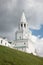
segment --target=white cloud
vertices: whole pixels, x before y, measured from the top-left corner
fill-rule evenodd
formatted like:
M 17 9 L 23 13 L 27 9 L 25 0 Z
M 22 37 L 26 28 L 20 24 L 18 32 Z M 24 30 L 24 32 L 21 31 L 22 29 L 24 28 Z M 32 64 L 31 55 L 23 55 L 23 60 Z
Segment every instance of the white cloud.
M 24 8 L 25 14 L 26 14 L 27 20 L 29 24 L 29 27 L 34 29 L 37 29 L 37 30 L 41 28 L 41 24 L 43 24 L 43 0 L 0 0 L 0 7 L 1 9 L 0 9 L 0 26 L 2 26 L 2 27 L 0 27 L 1 29 L 0 30 L 5 30 L 1 28 L 6 28 L 7 27 L 11 32 L 13 27 L 13 30 L 16 28 L 17 24 L 20 20 L 19 20 L 21 15 L 21 11 L 23 11 Z M 17 10 L 16 10 L 17 9 Z M 10 14 L 9 13 L 10 13 Z M 3 26 L 4 25 L 4 26 Z M 9 27 L 9 28 L 8 27 Z M 10 28 L 11 28 L 11 29 Z
M 12 11 L 15 7 L 16 9 L 17 4 L 17 0 L 12 0 L 8 2 L 7 5 L 8 10 Z
M 3 23 L 8 22 L 8 26 L 10 21 L 11 22 L 15 24 L 14 26 L 17 26 L 16 23 L 19 22 L 21 14 L 21 13 L 23 10 L 24 9 L 26 16 L 27 20 L 29 23 L 29 27 L 34 29 L 38 29 L 36 30 L 40 29 L 41 25 L 42 23 L 43 25 L 43 0 L 0 0 L 0 9 L 1 7 L 0 11 L 1 15 L 0 16 L 0 22 L 1 22 L 5 22 Z M 8 20 L 8 21 L 7 22 L 7 20 Z M 16 21 L 16 22 L 15 23 L 15 21 Z M 1 26 L 1 23 L 0 24 Z M 6 25 L 6 27 L 7 27 L 7 26 Z M 0 26 L 0 28 L 1 28 L 1 27 Z M 3 26 L 3 28 L 4 28 L 4 27 Z
M 43 56 L 43 38 L 39 38 L 40 36 L 37 37 L 37 36 L 31 34 L 30 40 L 31 39 L 34 43 L 33 42 L 35 49 L 36 47 L 36 51 L 37 55 L 41 56 L 42 58 Z
M 40 25 L 43 24 L 43 1 L 41 0 L 25 0 L 24 7 L 25 12 L 26 10 L 26 14 L 29 24 L 30 24 L 30 28 L 36 29 L 40 29 Z

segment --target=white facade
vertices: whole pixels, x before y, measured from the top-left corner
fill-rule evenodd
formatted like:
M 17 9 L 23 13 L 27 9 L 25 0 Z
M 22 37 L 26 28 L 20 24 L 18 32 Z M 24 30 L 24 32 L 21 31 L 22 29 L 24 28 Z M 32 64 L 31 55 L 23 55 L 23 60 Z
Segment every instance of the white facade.
M 35 49 L 32 42 L 29 38 L 30 34 L 31 36 L 30 30 L 28 33 L 28 24 L 25 17 L 25 14 L 23 12 L 20 22 L 18 24 L 18 31 L 16 31 L 15 36 L 15 40 L 12 45 L 12 47 L 22 51 L 28 52 L 27 51 L 27 49 L 29 53 L 31 53 L 35 54 Z
M 4 46 L 11 47 L 11 45 L 12 44 L 8 43 L 7 39 L 1 38 L 0 39 L 0 45 Z
M 15 35 L 16 39 L 20 39 L 18 40 L 23 39 L 28 39 L 28 23 L 26 21 L 25 14 L 23 12 L 20 22 L 18 24 L 18 31 L 15 33 L 16 37 Z

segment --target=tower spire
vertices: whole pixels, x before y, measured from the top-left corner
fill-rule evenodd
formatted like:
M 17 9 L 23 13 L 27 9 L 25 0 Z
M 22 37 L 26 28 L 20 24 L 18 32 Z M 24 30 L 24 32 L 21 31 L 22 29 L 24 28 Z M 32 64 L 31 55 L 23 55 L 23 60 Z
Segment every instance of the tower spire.
M 24 12 L 22 14 L 21 21 L 19 22 L 26 22 L 26 18 Z

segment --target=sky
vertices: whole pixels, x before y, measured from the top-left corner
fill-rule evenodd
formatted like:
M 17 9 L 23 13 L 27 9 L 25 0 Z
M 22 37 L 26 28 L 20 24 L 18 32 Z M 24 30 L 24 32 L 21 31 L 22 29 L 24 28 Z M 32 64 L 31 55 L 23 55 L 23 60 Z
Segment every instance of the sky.
M 0 0 L 0 37 L 5 37 L 9 40 L 14 40 L 15 38 L 15 32 L 17 29 L 18 21 L 19 23 L 23 10 L 25 13 L 26 17 L 28 24 L 29 22 L 29 27 L 32 33 L 31 38 L 36 44 L 34 45 L 39 49 L 37 50 L 41 52 L 39 52 L 42 57 L 43 55 L 43 49 L 42 51 L 43 45 L 43 0 Z
M 43 25 L 40 26 L 42 27 L 38 30 L 30 29 L 32 31 L 32 35 L 39 36 L 39 38 L 43 38 Z

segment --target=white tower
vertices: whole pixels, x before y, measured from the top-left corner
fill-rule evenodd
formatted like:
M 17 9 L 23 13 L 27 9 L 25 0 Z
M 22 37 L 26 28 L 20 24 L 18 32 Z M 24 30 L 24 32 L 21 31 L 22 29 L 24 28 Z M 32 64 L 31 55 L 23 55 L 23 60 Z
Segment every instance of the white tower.
M 35 50 L 33 46 L 33 43 L 31 39 L 30 38 L 31 34 L 29 29 L 28 28 L 28 24 L 26 20 L 24 12 L 23 13 L 21 19 L 18 24 L 18 31 L 16 31 L 15 36 L 15 40 L 13 44 L 13 48 L 23 51 L 27 52 L 27 49 L 29 53 L 33 53 L 34 55 Z M 28 32 L 28 30 L 29 30 L 29 31 Z
M 28 39 L 28 24 L 26 20 L 24 12 L 23 13 L 21 19 L 18 25 L 19 32 L 18 30 L 16 34 L 16 39 Z
M 14 48 L 24 51 L 26 51 L 26 49 L 28 46 L 28 24 L 26 20 L 24 12 L 23 13 L 21 19 L 18 24 L 18 31 L 16 31 L 15 36 L 15 40 L 13 46 Z

